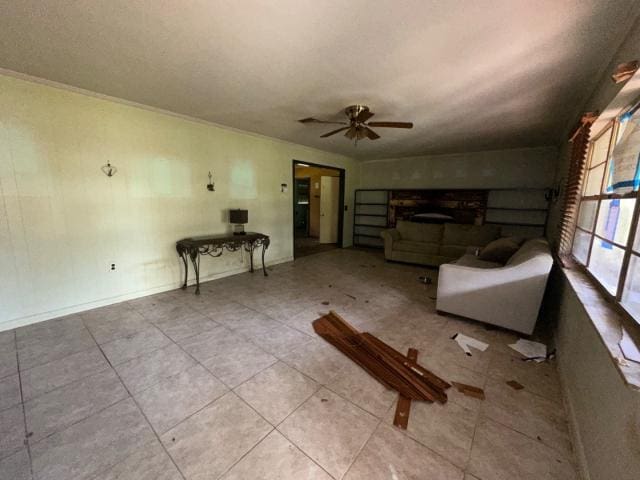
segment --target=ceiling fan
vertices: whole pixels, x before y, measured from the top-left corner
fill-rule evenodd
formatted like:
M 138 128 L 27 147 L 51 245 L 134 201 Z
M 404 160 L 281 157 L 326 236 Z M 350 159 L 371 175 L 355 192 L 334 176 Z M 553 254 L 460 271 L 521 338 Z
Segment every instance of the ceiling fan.
M 381 137 L 369 127 L 400 128 L 404 128 L 408 129 L 413 128 L 413 123 L 409 122 L 393 122 L 387 121 L 369 122 L 368 120 L 375 115 L 366 105 L 351 105 L 345 109 L 345 113 L 349 121 L 325 121 L 310 117 L 299 120 L 300 123 L 340 124 L 345 126 L 321 135 L 322 139 L 344 131 L 347 138 L 355 140 L 356 145 L 359 140 L 366 138 L 375 140 Z

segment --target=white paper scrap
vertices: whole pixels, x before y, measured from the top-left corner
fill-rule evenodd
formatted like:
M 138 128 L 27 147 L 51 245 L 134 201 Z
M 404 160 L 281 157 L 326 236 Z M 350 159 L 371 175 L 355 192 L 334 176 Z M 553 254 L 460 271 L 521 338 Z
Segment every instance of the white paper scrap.
M 622 329 L 623 335 L 621 341 L 620 340 L 619 345 L 626 359 L 636 362 L 640 362 L 640 350 L 624 328 Z
M 547 354 L 547 348 L 544 344 L 537 342 L 531 341 L 524 339 L 520 339 L 514 344 L 510 344 L 509 347 L 520 353 L 525 357 L 533 360 L 539 363 L 546 360 Z
M 458 333 L 452 337 L 458 344 L 462 349 L 468 356 L 472 356 L 471 352 L 470 347 L 477 349 L 481 351 L 485 351 L 489 346 L 488 344 L 480 341 L 476 339 L 465 335 L 460 333 Z

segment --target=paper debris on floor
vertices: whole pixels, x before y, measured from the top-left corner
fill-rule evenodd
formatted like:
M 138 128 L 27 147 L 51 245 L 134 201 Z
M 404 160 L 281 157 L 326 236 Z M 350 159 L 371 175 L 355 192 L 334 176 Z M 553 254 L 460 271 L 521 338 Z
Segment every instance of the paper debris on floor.
M 450 338 L 456 341 L 468 357 L 473 355 L 470 348 L 474 348 L 481 351 L 485 351 L 489 346 L 488 344 L 480 341 L 472 337 L 459 333 Z
M 622 338 L 619 344 L 621 350 L 626 359 L 636 362 L 640 362 L 640 350 L 628 333 L 623 327 L 622 332 Z
M 523 355 L 527 359 L 529 359 L 539 363 L 545 361 L 547 358 L 547 348 L 545 344 L 524 339 L 520 339 L 514 344 L 510 344 L 509 347 Z

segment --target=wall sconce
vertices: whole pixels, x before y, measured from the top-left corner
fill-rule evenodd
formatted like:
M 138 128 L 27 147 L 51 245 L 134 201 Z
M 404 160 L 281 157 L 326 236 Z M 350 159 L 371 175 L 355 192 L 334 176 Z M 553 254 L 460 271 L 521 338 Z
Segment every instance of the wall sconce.
M 111 177 L 116 174 L 117 170 L 116 166 L 112 166 L 109 162 L 107 164 L 102 166 L 101 169 L 104 174 L 109 177 Z
M 207 185 L 207 189 L 212 192 L 215 191 L 215 185 L 212 179 L 212 174 L 210 170 L 208 174 L 209 181 Z
M 281 186 L 281 193 L 286 193 L 288 189 L 288 185 L 286 183 L 282 183 Z

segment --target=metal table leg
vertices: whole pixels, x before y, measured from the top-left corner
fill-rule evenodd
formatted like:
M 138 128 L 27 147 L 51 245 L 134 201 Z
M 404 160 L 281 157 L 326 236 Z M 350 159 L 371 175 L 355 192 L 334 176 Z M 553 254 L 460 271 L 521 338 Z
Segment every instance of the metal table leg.
M 187 288 L 188 270 L 188 253 L 183 249 L 179 250 L 178 251 L 178 252 L 184 264 L 185 271 L 184 276 L 184 282 L 181 288 L 181 289 L 185 290 Z
M 255 244 L 252 240 L 248 245 L 248 251 L 250 258 L 250 272 L 253 273 L 254 271 L 254 267 L 253 256 Z
M 196 248 L 197 249 L 192 249 L 190 252 L 190 256 L 194 269 L 196 277 L 196 289 L 195 294 L 198 295 L 200 294 L 199 277 L 199 267 L 200 257 L 198 249 Z
M 268 240 L 262 242 L 262 256 L 261 254 L 262 260 L 262 267 L 264 276 L 268 276 L 265 265 L 264 256 L 265 258 L 265 252 L 269 245 L 269 240 L 267 239 Z

